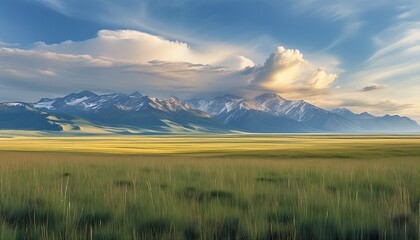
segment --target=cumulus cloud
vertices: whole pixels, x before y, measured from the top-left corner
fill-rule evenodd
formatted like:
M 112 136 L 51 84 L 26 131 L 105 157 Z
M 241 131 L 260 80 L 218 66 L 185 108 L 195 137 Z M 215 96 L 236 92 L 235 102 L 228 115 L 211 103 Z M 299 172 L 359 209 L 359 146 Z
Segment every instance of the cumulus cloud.
M 328 87 L 336 80 L 337 76 L 337 74 L 328 74 L 324 68 L 318 68 L 317 70 L 311 73 L 308 77 L 307 82 L 306 82 L 309 87 L 312 87 L 316 89 L 324 89 Z
M 304 64 L 303 54 L 298 50 L 285 49 L 284 47 L 278 47 L 274 53 L 272 53 L 263 66 L 259 68 L 256 76 L 252 83 L 263 88 L 267 89 L 271 89 L 275 88 L 279 89 L 283 88 L 284 89 L 288 88 L 296 81 L 299 76 L 301 69 L 301 65 Z
M 255 69 L 256 74 L 255 77 L 251 83 L 251 86 L 265 90 L 281 92 L 285 92 L 293 90 L 296 91 L 300 89 L 302 90 L 325 89 L 329 87 L 334 82 L 338 75 L 327 73 L 325 69 L 321 67 L 314 67 L 311 63 L 304 59 L 303 55 L 299 50 L 287 49 L 283 47 L 278 47 L 275 52 L 271 54 L 269 58 L 265 62 L 263 66 Z

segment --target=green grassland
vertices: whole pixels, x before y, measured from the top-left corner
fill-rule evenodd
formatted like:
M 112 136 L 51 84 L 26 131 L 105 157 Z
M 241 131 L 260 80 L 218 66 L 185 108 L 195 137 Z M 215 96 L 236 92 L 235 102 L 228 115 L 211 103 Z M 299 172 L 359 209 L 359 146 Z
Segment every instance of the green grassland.
M 223 136 L 146 137 L 24 138 L 0 138 L 0 239 L 284 239 L 419 239 L 420 223 L 420 136 L 352 136 L 326 135 L 322 136 L 256 135 L 227 135 Z

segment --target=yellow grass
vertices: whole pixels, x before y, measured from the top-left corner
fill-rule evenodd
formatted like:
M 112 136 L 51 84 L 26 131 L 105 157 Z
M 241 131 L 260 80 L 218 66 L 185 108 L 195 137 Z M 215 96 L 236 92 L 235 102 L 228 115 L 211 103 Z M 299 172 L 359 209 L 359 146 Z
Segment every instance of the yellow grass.
M 116 137 L 28 137 L 0 138 L 0 150 L 15 151 L 37 151 L 70 152 L 114 153 L 119 154 L 147 154 L 204 153 L 232 152 L 251 151 L 300 150 L 298 149 L 313 150 L 337 150 L 354 146 L 383 146 L 383 147 L 396 145 L 415 146 L 420 146 L 420 136 L 373 136 L 363 135 L 359 136 L 351 135 L 342 136 L 330 135 L 257 135 L 226 135 L 222 136 L 212 135 L 207 136 L 184 136 L 134 137 L 130 136 Z

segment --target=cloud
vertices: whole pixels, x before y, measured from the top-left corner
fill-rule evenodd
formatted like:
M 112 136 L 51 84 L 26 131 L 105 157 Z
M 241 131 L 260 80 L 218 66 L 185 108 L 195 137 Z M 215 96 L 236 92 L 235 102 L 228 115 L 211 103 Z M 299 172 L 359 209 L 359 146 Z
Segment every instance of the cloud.
M 411 108 L 414 106 L 411 104 L 407 104 L 399 103 L 395 101 L 386 99 L 377 101 L 373 101 L 356 99 L 342 99 L 341 102 L 341 106 L 344 107 L 355 107 L 358 109 L 364 109 L 361 111 L 369 111 L 375 113 L 381 113 L 385 112 L 390 113 L 398 113 L 402 111 L 402 110 L 406 110 Z
M 386 87 L 382 85 L 376 84 L 374 85 L 370 85 L 362 88 L 360 91 L 364 92 L 368 92 L 373 91 L 385 89 Z
M 20 45 L 16 43 L 9 43 L 1 41 L 0 42 L 0 47 L 16 47 Z
M 336 80 L 337 76 L 336 74 L 328 74 L 325 70 L 324 68 L 318 68 L 318 69 L 314 71 L 309 75 L 307 80 L 306 83 L 308 86 L 317 89 L 324 89 L 328 87 Z
M 353 0 L 355 1 L 339 0 L 334 1 L 326 0 L 307 0 L 305 1 L 294 1 L 294 7 L 298 12 L 316 15 L 322 19 L 325 19 L 332 22 L 338 22 L 342 25 L 341 32 L 325 49 L 326 50 L 332 49 L 344 41 L 350 38 L 360 31 L 365 25 L 366 19 L 361 15 L 371 10 L 375 10 L 380 6 L 394 3 L 389 0 L 367 2 L 363 0 Z
M 408 94 L 414 91 L 420 91 L 420 86 L 418 83 L 418 77 L 420 73 L 420 22 L 407 21 L 409 22 L 399 22 L 388 28 L 379 34 L 374 38 L 375 50 L 373 54 L 364 62 L 361 69 L 350 76 L 354 80 L 353 85 L 358 86 L 359 90 L 367 86 L 387 86 L 385 93 L 391 95 L 395 98 L 405 99 L 406 101 L 417 102 L 420 100 L 416 94 Z M 379 88 L 368 88 L 364 90 L 376 90 Z M 379 97 L 379 93 L 374 96 Z
M 216 95 L 227 93 L 239 95 L 257 91 L 284 92 L 289 91 L 285 96 L 312 96 L 325 94 L 337 76 L 327 73 L 326 69 L 315 67 L 305 59 L 300 51 L 279 47 L 266 61 L 263 66 L 255 66 L 253 61 L 243 56 L 245 52 L 238 48 L 215 45 L 203 47 L 199 46 L 192 47 L 185 43 L 171 40 L 138 31 L 122 30 L 111 31 L 103 29 L 96 38 L 78 42 L 68 41 L 56 44 L 35 43 L 32 49 L 28 50 L 16 48 L 0 48 L 0 76 L 2 80 L 2 97 L 11 100 L 27 100 L 28 96 L 33 99 L 52 95 L 59 95 L 86 89 L 98 92 L 131 92 L 135 90 L 148 94 L 161 96 L 176 95 L 182 97 Z
M 418 76 L 420 67 L 420 21 L 403 21 L 395 23 L 395 24 L 374 37 L 375 50 L 368 60 L 364 63 L 364 67 L 357 76 L 365 81 L 374 81 L 383 82 L 393 80 L 403 81 L 410 78 L 410 76 Z
M 124 31 L 100 31 L 97 38 L 81 42 L 66 41 L 62 43 L 49 45 L 42 43 L 36 43 L 33 48 L 28 50 L 16 48 L 0 48 L 0 65 L 1 101 L 10 100 L 35 100 L 41 97 L 65 94 L 86 89 L 98 92 L 130 92 L 134 90 L 158 96 L 177 95 L 181 97 L 187 97 L 197 95 L 232 93 L 240 93 L 250 82 L 250 76 L 243 73 L 242 68 L 253 66 L 253 62 L 242 55 L 236 55 L 240 50 L 233 47 L 226 49 L 217 45 L 211 46 L 207 49 L 193 48 L 187 44 L 140 32 L 123 30 Z
M 68 6 L 63 1 L 59 0 L 36 0 L 39 2 L 47 6 L 48 6 L 56 11 L 60 12 L 64 14 L 70 14 L 67 11 Z
M 231 46 L 226 46 L 219 44 L 203 47 L 192 48 L 187 43 L 176 41 L 172 41 L 165 38 L 138 31 L 130 30 L 100 30 L 96 38 L 78 42 L 67 41 L 57 44 L 48 45 L 41 42 L 35 44 L 34 50 L 48 52 L 52 52 L 66 54 L 77 54 L 81 55 L 86 54 L 100 59 L 130 63 L 139 64 L 146 64 L 150 61 L 187 62 L 200 64 L 221 65 L 237 70 L 254 65 L 251 60 L 243 56 L 243 49 Z
M 126 30 L 114 31 L 106 30 L 99 32 L 97 37 L 81 42 L 66 42 L 50 45 L 39 43 L 30 51 L 57 54 L 61 60 L 47 64 L 49 58 L 39 59 L 34 68 L 22 65 L 9 63 L 2 65 L 2 84 L 34 76 L 41 82 L 54 78 L 63 87 L 66 81 L 74 81 L 78 89 L 89 84 L 91 90 L 113 87 L 126 91 L 122 86 L 115 86 L 109 78 L 116 78 L 120 83 L 151 94 L 171 90 L 170 86 L 179 94 L 197 93 L 202 94 L 207 91 L 277 91 L 286 97 L 306 99 L 323 105 L 338 104 L 341 99 L 360 98 L 372 103 L 382 101 L 383 97 L 397 99 L 402 102 L 415 103 L 420 101 L 418 78 L 420 66 L 420 5 L 419 1 L 388 0 L 376 1 L 354 0 L 312 0 L 283 2 L 267 1 L 246 1 L 242 4 L 216 0 L 209 3 L 190 0 L 172 1 L 162 4 L 158 1 L 125 0 L 123 4 L 116 0 L 111 0 L 98 4 L 98 0 L 34 0 L 56 11 L 76 19 L 87 19 L 107 26 L 140 29 L 149 33 Z M 344 74 L 330 65 L 330 58 L 324 63 L 305 50 L 305 59 L 301 51 L 296 51 L 290 56 L 278 54 L 264 64 L 266 54 L 280 41 L 301 43 L 305 40 L 295 38 L 293 24 L 282 24 L 278 8 L 294 11 L 290 17 L 304 16 L 298 23 L 314 20 L 314 26 L 328 26 L 324 32 L 308 31 L 321 36 L 325 49 L 320 50 L 311 48 L 319 45 L 316 37 L 314 44 L 304 45 L 311 51 L 325 55 L 333 49 L 338 54 L 349 54 L 345 63 L 357 62 L 361 64 L 349 66 Z M 236 28 L 248 14 L 253 4 L 274 20 L 257 22 L 253 25 Z M 248 47 L 210 42 L 221 37 L 223 41 L 249 43 Z M 219 12 L 224 25 L 211 18 L 213 10 L 221 7 L 226 11 Z M 348 52 L 354 44 L 347 40 L 353 37 L 359 44 L 360 51 Z M 369 54 L 374 52 L 366 62 L 359 62 L 360 58 Z M 232 18 L 225 13 L 231 14 L 233 6 L 239 15 Z M 337 48 L 346 40 L 350 48 Z M 258 53 L 248 50 L 260 44 Z M 371 46 L 365 43 L 376 34 Z M 233 28 L 242 30 L 243 35 L 235 33 Z M 65 66 L 58 65 L 60 61 L 69 63 Z M 162 35 L 168 38 L 163 38 L 155 35 Z M 7 73 L 8 80 L 3 80 Z M 287 36 L 288 29 L 292 35 Z M 381 29 L 388 28 L 378 34 Z M 8 45 L 3 47 L 18 47 Z M 263 38 L 270 39 L 263 42 Z
M 381 102 L 385 104 L 377 104 L 373 110 L 379 113 L 383 114 L 388 110 L 401 115 L 419 115 L 419 104 L 420 98 L 418 94 L 420 87 L 418 76 L 420 75 L 420 23 L 419 14 L 412 13 L 420 13 L 420 3 L 414 3 L 399 8 L 400 12 L 405 16 L 397 16 L 393 19 L 393 23 L 382 31 L 376 34 L 372 38 L 372 42 L 373 46 L 372 53 L 366 61 L 361 63 L 361 67 L 352 73 L 347 74 L 347 83 L 346 88 L 349 89 L 353 88 L 353 94 L 361 98 L 370 103 Z M 361 105 L 360 109 L 364 107 L 373 107 L 372 105 L 368 106 Z M 390 99 L 390 103 L 382 99 Z M 411 104 L 413 107 L 406 107 Z
M 1 95 L 3 100 L 34 100 L 33 97 L 38 97 L 42 94 L 62 94 L 70 91 L 82 89 L 98 89 L 96 85 L 100 85 L 103 71 L 113 66 L 113 63 L 99 59 L 86 55 L 81 55 L 61 54 L 50 52 L 43 52 L 11 48 L 0 48 L 0 76 L 3 89 Z
M 303 55 L 299 50 L 287 49 L 283 47 L 278 47 L 275 52 L 271 54 L 262 67 L 257 67 L 255 70 L 256 74 L 255 77 L 251 83 L 251 86 L 257 88 L 264 90 L 280 92 L 298 91 L 303 92 L 316 89 L 325 89 L 330 87 L 337 77 L 337 75 L 327 73 L 325 69 L 321 67 L 315 67 L 310 63 L 304 59 Z
M 37 69 L 37 72 L 42 75 L 50 77 L 56 77 L 57 75 L 53 70 L 45 69 Z

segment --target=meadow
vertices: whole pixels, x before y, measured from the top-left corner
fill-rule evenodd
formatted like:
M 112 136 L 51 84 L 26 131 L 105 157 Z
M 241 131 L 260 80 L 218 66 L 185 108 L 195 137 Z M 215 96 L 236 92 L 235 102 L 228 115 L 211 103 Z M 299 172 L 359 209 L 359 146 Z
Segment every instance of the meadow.
M 420 136 L 337 135 L 211 135 L 207 136 L 117 137 L 33 137 L 0 138 L 0 239 L 258 239 L 420 239 Z

